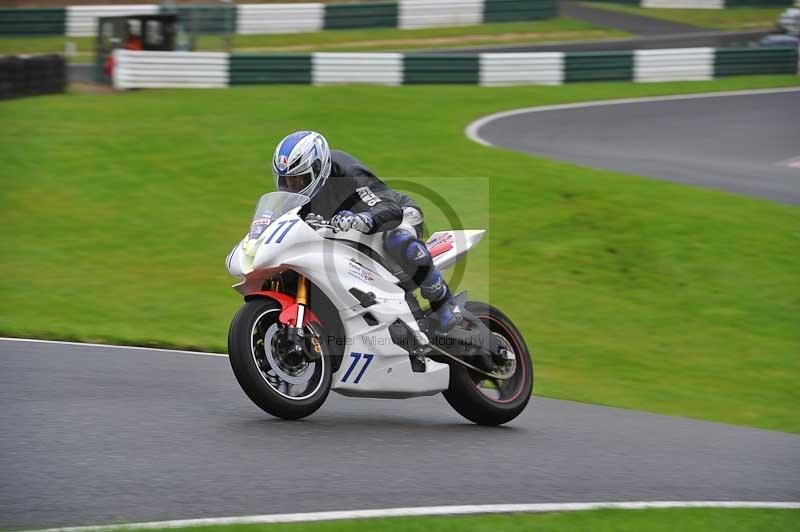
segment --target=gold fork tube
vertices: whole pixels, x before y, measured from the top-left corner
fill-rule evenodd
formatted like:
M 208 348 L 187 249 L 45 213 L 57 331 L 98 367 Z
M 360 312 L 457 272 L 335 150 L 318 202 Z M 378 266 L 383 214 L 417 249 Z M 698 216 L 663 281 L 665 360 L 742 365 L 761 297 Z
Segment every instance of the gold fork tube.
M 302 305 L 307 305 L 307 297 L 308 281 L 303 275 L 299 275 L 298 280 L 296 300 L 297 304 Z

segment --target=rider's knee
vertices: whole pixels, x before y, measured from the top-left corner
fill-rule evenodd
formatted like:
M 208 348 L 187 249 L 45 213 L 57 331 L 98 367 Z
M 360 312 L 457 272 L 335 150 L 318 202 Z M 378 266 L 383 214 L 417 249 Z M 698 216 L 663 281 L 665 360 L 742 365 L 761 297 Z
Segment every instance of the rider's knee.
M 385 248 L 390 256 L 399 263 L 405 262 L 405 256 L 408 246 L 415 240 L 416 236 L 404 229 L 394 229 L 385 233 L 384 242 Z
M 412 278 L 416 284 L 419 284 L 431 273 L 433 266 L 432 258 L 425 244 L 417 238 L 416 234 L 404 228 L 399 228 L 388 232 L 385 238 L 385 245 L 388 253 L 403 269 Z
M 407 261 L 417 267 L 430 267 L 432 264 L 432 258 L 426 246 L 420 240 L 415 240 L 408 245 L 405 253 Z

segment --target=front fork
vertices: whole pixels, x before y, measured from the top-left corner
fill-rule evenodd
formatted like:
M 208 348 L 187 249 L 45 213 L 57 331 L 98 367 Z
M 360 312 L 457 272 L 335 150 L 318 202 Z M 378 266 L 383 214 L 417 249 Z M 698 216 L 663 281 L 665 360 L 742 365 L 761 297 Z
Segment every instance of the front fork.
M 290 327 L 287 331 L 287 337 L 292 350 L 299 354 L 304 352 L 306 356 L 309 360 L 318 360 L 321 355 L 321 349 L 318 336 L 312 334 L 306 339 L 303 325 L 305 317 L 306 307 L 308 303 L 308 281 L 305 276 L 299 274 L 296 293 L 296 308 L 295 327 Z
M 299 332 L 299 336 L 303 337 L 303 326 L 305 314 L 305 308 L 308 302 L 307 296 L 308 288 L 308 281 L 304 275 L 299 275 L 298 279 L 296 295 L 297 311 L 295 325 Z

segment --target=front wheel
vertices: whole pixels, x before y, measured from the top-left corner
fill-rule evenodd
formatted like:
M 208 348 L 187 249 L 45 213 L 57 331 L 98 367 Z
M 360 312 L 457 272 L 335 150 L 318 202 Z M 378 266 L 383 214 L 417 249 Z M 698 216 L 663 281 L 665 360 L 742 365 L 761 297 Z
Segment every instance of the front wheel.
M 533 387 L 533 364 L 522 335 L 509 318 L 497 309 L 484 303 L 470 301 L 466 303 L 465 308 L 479 319 L 496 336 L 500 343 L 514 358 L 515 369 L 510 378 L 503 380 L 488 377 L 459 364 L 451 364 L 450 375 L 450 386 L 443 394 L 448 403 L 460 414 L 471 421 L 483 425 L 500 425 L 514 419 L 523 411 L 530 399 Z
M 315 361 L 288 356 L 273 347 L 281 343 L 273 340 L 282 327 L 278 320 L 281 310 L 280 304 L 270 299 L 258 298 L 244 304 L 231 322 L 228 338 L 229 359 L 234 373 L 243 390 L 254 403 L 271 415 L 286 419 L 299 419 L 312 414 L 322 406 L 329 392 L 332 378 L 331 360 L 323 345 L 322 357 Z M 306 334 L 320 334 L 310 326 L 306 326 Z

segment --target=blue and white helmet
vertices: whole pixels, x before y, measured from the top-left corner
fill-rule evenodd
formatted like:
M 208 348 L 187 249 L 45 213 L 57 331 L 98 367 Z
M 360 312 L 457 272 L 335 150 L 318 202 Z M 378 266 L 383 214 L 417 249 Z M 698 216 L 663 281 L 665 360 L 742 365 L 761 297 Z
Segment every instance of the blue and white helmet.
M 291 134 L 284 138 L 278 145 L 273 156 L 272 169 L 275 179 L 277 190 L 293 192 L 312 198 L 319 192 L 330 174 L 331 168 L 331 158 L 330 151 L 327 141 L 321 134 L 311 131 L 300 131 Z M 303 178 L 299 183 L 297 178 Z

